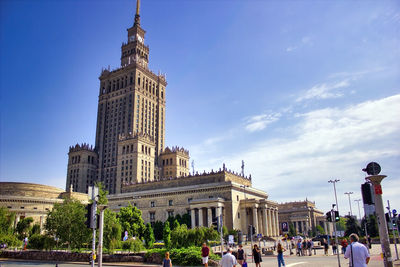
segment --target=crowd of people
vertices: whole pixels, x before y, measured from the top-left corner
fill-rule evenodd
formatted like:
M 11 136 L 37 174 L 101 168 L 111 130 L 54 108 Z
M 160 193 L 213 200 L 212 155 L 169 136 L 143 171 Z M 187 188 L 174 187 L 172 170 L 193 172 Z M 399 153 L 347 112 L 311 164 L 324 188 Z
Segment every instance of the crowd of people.
M 341 251 L 345 259 L 349 259 L 349 265 L 355 267 L 366 267 L 370 259 L 369 253 L 366 246 L 358 242 L 359 238 L 355 233 L 349 236 L 349 242 L 345 239 L 340 240 Z M 296 256 L 312 256 L 312 251 L 314 247 L 314 242 L 310 239 L 302 239 L 300 238 L 296 240 L 292 238 L 289 243 L 286 238 L 286 249 L 281 240 L 274 244 L 274 249 L 277 253 L 277 257 L 278 267 L 285 266 L 283 254 L 288 248 L 292 256 L 292 249 L 296 249 Z M 247 255 L 242 245 L 239 245 L 235 256 L 231 247 L 228 247 L 226 252 L 222 257 L 219 265 L 223 267 L 234 267 L 238 265 L 242 267 L 247 267 Z M 254 244 L 251 250 L 252 259 L 256 267 L 261 267 L 262 257 L 261 251 L 257 244 Z M 321 242 L 321 246 L 323 247 L 325 256 L 328 255 L 329 245 L 331 245 L 333 254 L 340 253 L 338 249 L 339 247 L 334 240 L 330 240 L 330 242 L 324 238 Z M 208 262 L 210 250 L 206 243 L 204 242 L 201 250 L 202 262 L 204 267 L 208 267 Z M 169 252 L 166 252 L 163 262 L 163 267 L 172 267 L 172 262 L 170 258 Z

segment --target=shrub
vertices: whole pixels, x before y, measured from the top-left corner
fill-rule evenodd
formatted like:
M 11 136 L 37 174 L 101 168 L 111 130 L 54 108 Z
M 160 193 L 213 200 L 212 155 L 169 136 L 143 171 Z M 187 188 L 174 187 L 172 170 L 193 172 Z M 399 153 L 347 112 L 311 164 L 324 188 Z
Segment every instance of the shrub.
M 14 247 L 21 246 L 22 242 L 23 241 L 19 240 L 18 239 L 15 235 L 11 234 L 0 234 L 0 243 L 3 244 L 7 244 L 7 247 Z
M 117 239 L 111 239 L 108 248 L 109 246 L 109 253 L 112 254 L 113 254 L 116 249 L 121 248 L 121 241 Z
M 46 250 L 50 250 L 55 247 L 56 242 L 55 242 L 54 238 L 50 236 L 37 234 L 34 234 L 30 236 L 28 244 L 28 248 L 41 250 L 46 249 Z
M 139 252 L 144 249 L 144 247 L 142 241 L 139 239 L 130 239 L 126 241 L 123 241 L 122 244 L 122 249 L 124 250 L 128 250 L 130 252 Z
M 145 256 L 147 258 L 151 256 L 151 255 L 155 253 L 159 254 L 161 258 L 164 258 L 165 251 L 169 251 L 171 259 L 174 265 L 187 266 L 198 266 L 202 264 L 201 249 L 201 247 L 190 247 L 188 248 L 179 248 L 181 249 L 175 248 L 170 250 L 164 249 L 154 249 L 148 250 L 148 251 Z M 210 253 L 209 258 L 213 260 L 219 261 L 220 257 L 214 254 L 210 251 Z

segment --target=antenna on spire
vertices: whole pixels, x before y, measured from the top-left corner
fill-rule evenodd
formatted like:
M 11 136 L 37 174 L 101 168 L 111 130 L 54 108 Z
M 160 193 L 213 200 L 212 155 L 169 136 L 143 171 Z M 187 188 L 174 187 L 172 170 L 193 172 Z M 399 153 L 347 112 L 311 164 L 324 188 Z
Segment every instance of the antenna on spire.
M 192 168 L 193 176 L 195 175 L 194 165 L 194 161 L 193 159 L 191 164 Z
M 242 167 L 241 165 L 242 172 L 242 176 L 244 176 L 244 160 L 242 160 Z
M 137 0 L 136 7 L 136 12 L 135 17 L 134 26 L 140 26 L 140 17 L 139 13 L 140 9 L 140 0 Z

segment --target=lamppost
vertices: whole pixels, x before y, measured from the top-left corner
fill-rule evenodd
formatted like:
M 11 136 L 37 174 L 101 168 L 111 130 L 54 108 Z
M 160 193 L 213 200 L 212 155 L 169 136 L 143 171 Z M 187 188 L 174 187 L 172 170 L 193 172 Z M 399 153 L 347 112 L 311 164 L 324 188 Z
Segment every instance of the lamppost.
M 357 200 L 353 200 L 357 202 L 358 206 L 359 215 L 359 219 L 361 222 L 361 217 L 360 208 L 359 201 L 360 203 L 361 199 L 355 199 Z
M 335 235 L 335 240 L 337 246 L 338 244 L 337 232 L 336 221 L 336 216 L 334 214 L 334 205 L 332 205 L 331 215 L 333 219 Z M 336 188 L 335 184 L 341 180 L 338 179 L 334 179 L 336 180 L 329 180 L 328 183 L 332 183 L 334 187 L 335 198 L 336 202 L 336 209 L 338 212 L 339 214 L 338 204 L 337 199 Z M 338 266 L 341 267 L 339 255 L 339 253 L 337 253 L 338 262 Z
M 338 206 L 337 196 L 336 192 L 336 188 L 335 184 L 340 181 L 340 179 L 336 179 L 334 180 L 329 180 L 328 183 L 332 183 L 334 187 L 335 198 L 336 202 L 336 207 L 337 211 L 339 211 Z
M 350 198 L 350 195 L 354 193 L 352 192 L 345 192 L 344 194 L 348 195 L 350 210 L 350 214 L 352 217 L 352 210 Z

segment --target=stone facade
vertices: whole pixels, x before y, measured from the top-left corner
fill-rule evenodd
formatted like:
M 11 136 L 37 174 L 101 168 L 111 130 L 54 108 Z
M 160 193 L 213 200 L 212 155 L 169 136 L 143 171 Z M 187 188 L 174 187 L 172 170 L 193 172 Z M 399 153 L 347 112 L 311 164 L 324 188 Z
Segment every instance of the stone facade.
M 130 204 L 139 208 L 142 212 L 142 216 L 145 222 L 165 221 L 170 216 L 182 215 L 188 213 L 191 217 L 191 227 L 202 226 L 211 226 L 213 220 L 222 213 L 223 223 L 228 229 L 238 229 L 245 233 L 247 229 L 246 225 L 253 225 L 258 233 L 268 236 L 279 236 L 278 212 L 277 203 L 269 200 L 266 193 L 251 186 L 251 179 L 232 172 L 224 168 L 216 172 L 199 174 L 178 178 L 163 178 L 156 181 L 133 184 L 123 186 L 122 193 L 109 196 L 109 207 L 117 212 L 120 208 Z
M 0 182 L 0 206 L 5 207 L 9 210 L 16 213 L 15 226 L 19 220 L 28 217 L 32 217 L 35 223 L 39 223 L 42 229 L 47 215 L 47 214 L 53 207 L 55 203 L 61 203 L 66 198 L 71 198 L 76 199 L 85 204 L 88 203 L 88 198 L 87 194 L 72 192 L 66 192 L 61 189 L 45 185 L 27 183 L 7 182 Z
M 293 224 L 293 225 L 299 234 L 308 235 L 308 232 L 314 229 L 317 225 L 321 225 L 325 230 L 325 232 L 330 233 L 332 232 L 329 224 L 327 223 L 323 212 L 317 209 L 314 202 L 306 200 L 305 201 L 293 202 L 289 202 L 278 204 L 279 212 L 280 232 L 284 234 L 285 232 L 282 228 L 282 224 L 286 222 L 286 225 Z
M 183 177 L 189 175 L 189 151 L 185 150 L 184 148 L 174 147 L 171 150 L 168 146 L 160 155 L 160 159 L 159 160 L 161 168 L 161 177 Z

